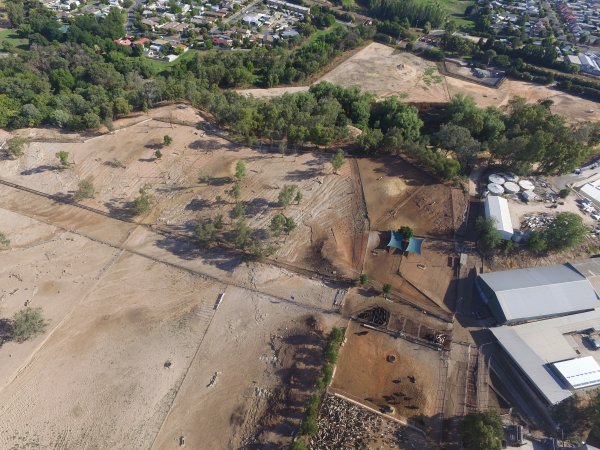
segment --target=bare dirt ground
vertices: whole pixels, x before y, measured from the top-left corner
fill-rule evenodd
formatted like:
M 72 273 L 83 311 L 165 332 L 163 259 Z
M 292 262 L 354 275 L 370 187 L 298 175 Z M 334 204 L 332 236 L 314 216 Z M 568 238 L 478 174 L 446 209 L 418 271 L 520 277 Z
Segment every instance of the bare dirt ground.
M 339 286 L 273 266 L 243 263 L 239 254 L 223 250 L 204 251 L 188 239 L 197 221 L 222 213 L 228 225 L 233 205 L 225 192 L 231 187 L 236 161 L 245 160 L 248 175 L 240 182 L 249 225 L 263 230 L 280 209 L 274 205 L 283 184 L 297 184 L 304 197 L 300 205 L 292 205 L 282 212 L 299 223 L 295 232 L 280 238 L 276 261 L 322 272 L 357 276 L 366 250 L 365 211 L 362 205 L 361 180 L 368 196 L 369 217 L 382 222 L 383 229 L 408 224 L 424 235 L 451 236 L 453 217 L 450 190 L 433 182 L 402 161 L 385 169 L 386 161 L 350 160 L 337 175 L 332 174 L 325 155 L 314 153 L 278 157 L 234 144 L 190 126 L 202 119 L 189 107 L 173 105 L 115 123 L 117 132 L 100 136 L 79 135 L 35 128 L 19 132 L 33 140 L 20 160 L 0 160 L 1 179 L 41 192 L 32 192 L 0 184 L 0 228 L 12 242 L 10 249 L 0 252 L 0 317 L 7 318 L 25 305 L 42 307 L 49 324 L 45 333 L 24 344 L 9 342 L 0 347 L 0 358 L 6 362 L 0 369 L 0 448 L 24 447 L 77 448 L 179 448 L 182 437 L 189 448 L 221 448 L 272 449 L 285 447 L 300 423 L 307 396 L 321 366 L 323 334 L 340 320 L 332 303 Z M 376 389 L 370 395 L 382 400 L 398 391 L 390 367 L 405 379 L 411 369 L 418 382 L 401 380 L 407 391 L 397 405 L 401 417 L 433 414 L 438 373 L 425 368 L 435 360 L 437 352 L 388 337 L 352 336 L 345 348 L 349 367 L 374 357 L 375 364 L 355 380 L 350 369 L 340 366 L 350 390 Z M 146 182 L 156 201 L 148 215 L 132 218 L 128 206 Z M 95 198 L 81 202 L 88 210 L 56 199 L 70 199 L 81 179 L 91 179 L 98 192 Z M 408 318 L 447 331 L 448 324 L 409 306 L 392 304 L 405 309 Z M 347 309 L 374 302 L 371 291 L 350 293 Z M 441 309 L 406 279 L 400 292 Z M 441 277 L 447 270 L 437 256 L 429 260 L 426 273 Z M 67 150 L 73 163 L 68 169 L 57 168 L 56 151 Z M 412 268 L 409 258 L 401 269 L 417 284 L 428 282 Z M 174 141 L 158 160 L 152 155 L 167 133 Z M 394 364 L 379 359 L 389 350 L 399 357 Z M 366 386 L 370 370 L 384 382 Z M 226 295 L 218 310 L 213 307 L 220 292 Z M 383 203 L 395 205 L 392 217 Z M 415 196 L 416 189 L 435 200 Z M 369 277 L 379 270 L 373 265 Z
M 248 169 L 246 190 L 274 190 L 251 177 L 271 166 L 281 184 L 291 175 L 299 185 L 304 178 L 293 171 L 311 171 L 315 154 L 275 159 L 247 149 L 232 149 L 227 142 L 213 137 L 202 138 L 194 128 L 151 121 L 83 143 L 54 143 L 81 138 L 47 130 L 25 130 L 26 135 L 47 141 L 32 143 L 21 161 L 0 160 L 2 178 L 49 194 L 68 197 L 80 179 L 91 177 L 100 194 L 85 203 L 97 211 L 59 202 L 54 198 L 0 184 L 0 228 L 12 242 L 8 250 L 0 251 L 0 317 L 7 318 L 25 306 L 41 307 L 49 323 L 45 333 L 23 344 L 8 341 L 0 349 L 0 448 L 179 448 L 181 435 L 189 448 L 280 448 L 289 442 L 302 417 L 307 387 L 312 387 L 322 353 L 322 336 L 339 318 L 332 305 L 338 288 L 276 267 L 242 263 L 240 255 L 225 251 L 199 251 L 195 244 L 155 230 L 154 220 L 171 231 L 182 231 L 203 212 L 185 207 L 206 194 L 224 190 L 224 185 L 199 185 L 197 178 L 202 168 L 214 178 L 231 176 L 236 159 L 246 158 Z M 338 242 L 344 239 L 337 222 L 347 221 L 343 211 L 328 219 L 333 204 L 353 203 L 351 169 L 344 175 L 321 174 L 314 187 L 303 184 L 304 202 L 285 211 L 299 217 L 314 209 L 321 215 L 312 219 L 326 224 L 330 220 Z M 141 225 L 127 217 L 123 208 L 145 180 L 151 180 L 157 201 Z M 146 161 L 154 151 L 144 145 L 158 143 L 166 133 L 175 138 L 161 161 Z M 66 148 L 75 164 L 66 170 L 57 169 L 54 153 Z M 195 113 L 174 107 L 169 111 L 190 116 L 179 120 L 197 120 Z M 200 140 L 202 150 L 214 144 L 216 155 L 187 145 Z M 213 307 L 220 292 L 226 293 L 218 311 Z M 115 158 L 119 159 L 126 168 L 106 165 Z M 328 203 L 321 189 L 336 192 Z M 307 318 L 314 317 L 316 325 L 307 325 Z
M 152 111 L 150 117 L 143 116 L 116 123 L 117 127 L 130 126 L 119 131 L 78 142 L 67 141 L 83 139 L 78 135 L 65 135 L 47 130 L 24 130 L 20 133 L 33 140 L 22 159 L 0 161 L 3 179 L 51 194 L 71 197 L 81 180 L 91 180 L 97 191 L 95 198 L 83 201 L 85 205 L 101 210 L 111 215 L 130 219 L 130 206 L 140 188 L 147 184 L 156 201 L 153 211 L 141 220 L 148 224 L 156 224 L 189 234 L 197 222 L 222 214 L 228 224 L 235 220 L 229 217 L 235 202 L 226 192 L 232 187 L 236 161 L 243 160 L 247 165 L 247 176 L 241 181 L 242 197 L 249 223 L 253 228 L 267 229 L 273 216 L 281 212 L 294 219 L 299 227 L 289 235 L 283 235 L 274 242 L 281 248 L 275 256 L 285 262 L 327 273 L 335 272 L 354 277 L 360 270 L 364 253 L 355 248 L 355 241 L 363 237 L 364 213 L 357 199 L 361 194 L 355 179 L 357 175 L 350 164 L 346 164 L 337 176 L 333 174 L 326 155 L 315 153 L 277 157 L 236 145 L 214 135 L 206 135 L 191 126 L 174 125 L 151 118 L 192 122 L 202 121 L 192 108 L 172 105 Z M 297 184 L 304 197 L 299 205 L 293 204 L 284 211 L 277 207 L 277 197 L 284 184 Z M 62 170 L 55 155 L 60 150 L 70 152 L 71 168 Z M 173 137 L 173 145 L 162 149 L 162 159 L 156 159 L 153 152 L 160 147 L 164 134 Z M 208 182 L 201 180 L 205 175 L 210 177 Z
M 319 81 L 327 81 L 345 86 L 359 85 L 364 90 L 373 92 L 380 98 L 399 94 L 406 102 L 425 103 L 441 103 L 460 93 L 473 96 L 478 104 L 483 107 L 492 106 L 504 107 L 510 99 L 519 96 L 532 102 L 544 99 L 553 99 L 552 111 L 565 117 L 569 122 L 590 121 L 600 121 L 600 111 L 595 102 L 572 96 L 545 86 L 514 80 L 505 80 L 500 87 L 496 89 L 442 75 L 438 71 L 434 63 L 409 53 L 399 51 L 379 43 L 372 43 L 322 77 Z M 244 90 L 240 92 L 258 97 L 270 97 L 287 92 L 297 92 L 299 87 L 292 88 L 258 89 Z M 428 75 L 433 70 L 434 75 Z
M 7 342 L 0 349 L 2 364 L 0 447 L 101 448 L 149 448 L 157 438 L 156 448 L 178 448 L 180 434 L 189 442 L 211 442 L 210 448 L 239 448 L 243 442 L 285 442 L 301 418 L 298 412 L 281 417 L 281 427 L 273 420 L 267 434 L 255 437 L 256 426 L 272 393 L 280 391 L 284 376 L 303 355 L 305 366 L 296 367 L 304 384 L 316 369 L 309 367 L 309 360 L 321 357 L 320 340 L 310 339 L 305 318 L 316 314 L 325 330 L 338 316 L 320 316 L 331 307 L 335 291 L 321 283 L 262 266 L 230 263 L 231 270 L 225 272 L 223 263 L 214 268 L 210 255 L 178 261 L 173 254 L 155 246 L 150 232 L 134 233 L 122 244 L 108 240 L 113 219 L 100 216 L 94 225 L 85 217 L 95 214 L 84 210 L 79 217 L 64 210 L 74 206 L 57 206 L 57 228 L 44 224 L 49 214 L 42 208 L 32 208 L 38 212 L 40 221 L 12 212 L 2 214 L 1 226 L 26 227 L 17 247 L 0 253 L 0 288 L 3 318 L 26 303 L 42 307 L 50 326 L 45 334 L 25 344 Z M 218 312 L 213 309 L 219 291 L 226 294 Z M 202 417 L 208 424 L 198 435 L 196 417 Z M 206 388 L 215 372 L 219 372 L 213 389 Z M 7 199 L 3 191 L 3 206 L 14 207 Z M 81 220 L 86 236 L 75 227 Z M 69 220 L 73 232 L 63 231 Z M 164 421 L 173 403 L 173 413 Z M 279 297 L 267 294 L 272 289 Z
M 394 410 L 390 415 L 397 418 L 407 419 L 422 416 L 433 416 L 436 412 L 436 399 L 440 359 L 440 352 L 408 342 L 402 339 L 396 339 L 384 333 L 366 329 L 357 323 L 351 322 L 346 332 L 346 341 L 340 352 L 340 357 L 331 389 L 359 402 L 377 409 L 390 405 Z M 392 363 L 387 360 L 390 356 L 394 359 Z M 415 382 L 411 381 L 410 377 L 415 377 Z M 418 420 L 427 420 L 422 417 Z
M 464 195 L 453 195 L 452 189 L 436 182 L 430 177 L 413 166 L 398 158 L 389 158 L 374 159 L 363 158 L 358 160 L 372 231 L 370 235 L 365 260 L 364 271 L 374 280 L 379 283 L 389 283 L 399 295 L 422 305 L 427 308 L 433 303 L 444 310 L 453 291 L 452 284 L 454 273 L 453 244 L 450 242 L 464 212 Z M 421 255 L 403 256 L 399 253 L 388 253 L 386 247 L 389 236 L 388 231 L 397 229 L 404 225 L 410 226 L 417 236 L 425 237 Z
M 410 226 L 418 236 L 434 236 L 444 238 L 451 238 L 453 231 L 453 208 L 451 192 L 450 188 L 439 183 L 418 169 L 399 158 L 382 158 L 374 159 L 362 158 L 358 160 L 372 230 L 383 231 L 394 230 L 404 225 Z

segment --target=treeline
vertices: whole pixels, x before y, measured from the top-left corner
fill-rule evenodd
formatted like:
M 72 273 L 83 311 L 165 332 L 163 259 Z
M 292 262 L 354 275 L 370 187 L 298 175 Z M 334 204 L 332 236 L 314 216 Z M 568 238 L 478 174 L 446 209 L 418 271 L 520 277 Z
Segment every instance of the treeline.
M 193 98 L 194 105 L 207 110 L 213 115 L 218 125 L 229 129 L 232 135 L 251 143 L 261 139 L 282 145 L 330 145 L 348 137 L 348 125 L 352 124 L 363 131 L 355 143 L 360 153 L 402 155 L 413 161 L 439 179 L 446 180 L 461 174 L 474 160 L 482 150 L 488 150 L 493 158 L 519 173 L 530 173 L 535 170 L 547 174 L 563 173 L 579 165 L 591 152 L 591 147 L 600 143 L 600 124 L 581 124 L 574 128 L 568 126 L 563 118 L 550 112 L 551 101 L 529 105 L 522 99 L 512 100 L 508 114 L 492 107 L 484 109 L 478 107 L 470 97 L 457 96 L 439 111 L 420 115 L 416 108 L 402 102 L 393 96 L 377 103 L 371 94 L 362 92 L 357 88 L 344 88 L 323 82 L 310 87 L 308 92 L 289 94 L 270 100 L 243 97 L 231 91 L 199 90 Z
M 322 69 L 334 58 L 344 52 L 361 45 L 374 34 L 374 28 L 359 26 L 352 30 L 337 25 L 330 31 L 322 35 L 291 52 L 285 49 L 264 47 L 252 49 L 248 52 L 208 52 L 179 65 L 176 70 L 180 72 L 189 72 L 213 85 L 223 88 L 250 85 L 261 87 L 271 87 L 282 83 L 286 84 L 301 82 Z
M 318 71 L 339 54 L 361 44 L 374 33 L 374 28 L 359 26 L 352 30 L 337 26 L 295 50 L 266 47 L 244 52 L 205 52 L 190 60 L 180 62 L 165 73 L 157 74 L 155 68 L 142 56 L 142 48 L 121 46 L 113 42 L 113 38 L 122 36 L 125 32 L 123 26 L 124 16 L 116 9 L 112 9 L 105 19 L 89 15 L 76 16 L 62 31 L 54 17 L 37 2 L 20 0 L 10 4 L 9 17 L 21 36 L 29 39 L 31 46 L 30 50 L 20 50 L 8 45 L 3 46 L 14 56 L 0 59 L 0 128 L 19 128 L 45 124 L 71 129 L 97 129 L 103 124 L 110 126 L 114 118 L 135 110 L 145 110 L 161 100 L 190 98 L 199 87 L 206 90 L 251 85 L 268 87 L 283 83 L 301 82 Z
M 363 0 L 361 3 L 368 9 L 369 14 L 379 19 L 399 22 L 405 19 L 413 26 L 418 27 L 422 27 L 428 22 L 434 27 L 440 27 L 444 25 L 448 17 L 446 9 L 437 1 L 427 2 L 416 0 Z

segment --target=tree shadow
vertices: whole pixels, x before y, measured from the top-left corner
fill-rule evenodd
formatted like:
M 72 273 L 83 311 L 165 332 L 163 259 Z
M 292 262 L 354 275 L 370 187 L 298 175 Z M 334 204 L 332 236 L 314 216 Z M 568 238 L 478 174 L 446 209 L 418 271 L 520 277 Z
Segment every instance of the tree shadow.
M 206 184 L 208 186 L 215 186 L 220 187 L 222 186 L 231 184 L 233 181 L 231 177 L 217 177 L 215 178 L 211 177 L 208 181 L 208 182 L 203 179 L 204 175 L 200 175 L 202 176 L 199 176 L 199 182 L 202 183 Z
M 185 207 L 184 209 L 190 211 L 199 211 L 203 209 L 209 208 L 212 204 L 213 203 L 205 199 L 192 199 Z
M 0 348 L 4 342 L 9 342 L 12 338 L 13 328 L 13 324 L 11 320 L 7 319 L 0 319 Z
M 156 242 L 157 247 L 168 251 L 179 258 L 188 261 L 199 259 L 208 264 L 216 267 L 224 271 L 231 272 L 240 265 L 243 261 L 241 256 L 235 252 L 224 249 L 204 249 L 199 247 L 198 244 L 190 240 L 168 236 L 163 237 Z
M 19 174 L 26 176 L 45 172 L 52 171 L 58 171 L 62 169 L 62 168 L 57 166 L 51 165 L 41 165 L 41 166 L 23 171 Z
M 300 169 L 289 172 L 286 174 L 285 179 L 287 181 L 302 181 L 317 177 L 318 176 L 323 175 L 321 168 L 311 168 L 304 170 L 300 170 Z
M 133 208 L 133 202 L 123 202 L 118 199 L 111 199 L 103 205 L 108 209 L 108 213 L 111 217 L 119 219 L 130 220 L 134 217 Z
M 246 214 L 249 216 L 255 216 L 268 211 L 268 209 L 273 207 L 273 203 L 264 198 L 255 198 L 245 203 Z

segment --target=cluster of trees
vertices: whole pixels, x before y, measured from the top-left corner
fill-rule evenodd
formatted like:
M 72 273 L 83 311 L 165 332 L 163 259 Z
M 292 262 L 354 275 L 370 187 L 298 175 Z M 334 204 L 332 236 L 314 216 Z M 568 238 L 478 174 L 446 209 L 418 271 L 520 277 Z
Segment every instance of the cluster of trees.
M 461 433 L 463 444 L 465 450 L 502 450 L 503 430 L 502 419 L 497 411 L 490 410 L 479 413 L 471 413 L 466 416 L 461 424 Z
M 581 244 L 590 230 L 583 224 L 581 216 L 573 213 L 565 212 L 557 214 L 553 222 L 546 229 L 532 231 L 527 242 L 527 249 L 533 253 L 538 254 L 550 252 L 558 252 L 568 250 Z M 496 228 L 495 219 L 479 217 L 476 225 L 479 236 L 478 240 L 480 249 L 485 253 L 490 254 L 501 248 L 506 254 L 513 250 L 513 242 L 509 240 L 503 240 Z
M 0 128 L 19 128 L 45 124 L 72 129 L 97 129 L 103 124 L 110 126 L 113 118 L 127 114 L 133 110 L 145 110 L 161 100 L 188 99 L 202 95 L 199 91 L 211 92 L 215 89 L 246 85 L 271 86 L 281 83 L 300 82 L 321 69 L 340 53 L 357 46 L 374 35 L 374 28 L 359 26 L 353 29 L 337 26 L 296 49 L 262 47 L 246 52 L 205 52 L 178 64 L 170 70 L 157 74 L 155 68 L 142 56 L 143 48 L 118 45 L 113 40 L 124 35 L 124 14 L 115 8 L 104 18 L 83 14 L 70 19 L 68 27 L 62 27 L 52 14 L 38 2 L 33 0 L 18 0 L 8 5 L 8 16 L 20 36 L 29 40 L 29 50 L 16 49 L 6 42 L 3 50 L 15 53 L 15 57 L 0 59 Z
M 270 87 L 283 83 L 287 84 L 301 82 L 311 75 L 322 69 L 334 58 L 343 52 L 361 45 L 365 40 L 371 38 L 374 32 L 374 28 L 361 25 L 351 30 L 342 26 L 336 26 L 296 49 L 292 51 L 282 48 L 261 47 L 252 49 L 247 52 L 219 52 L 215 51 L 207 52 L 179 65 L 172 73 L 178 77 L 188 72 L 205 81 L 210 85 L 215 85 L 223 88 L 250 85 L 261 87 Z
M 600 435 L 600 390 L 595 390 L 590 401 L 583 400 L 578 396 L 574 396 L 567 399 L 555 406 L 552 412 L 555 420 L 560 426 L 559 434 L 565 439 L 576 445 L 586 440 L 588 434 L 591 429 L 596 436 Z
M 357 140 L 358 150 L 365 154 L 400 154 L 414 161 L 440 179 L 450 179 L 461 173 L 481 150 L 489 150 L 492 157 L 518 173 L 530 173 L 535 169 L 541 173 L 552 174 L 565 172 L 577 166 L 590 154 L 592 146 L 598 143 L 600 128 L 593 124 L 581 124 L 574 128 L 567 125 L 563 118 L 550 112 L 551 101 L 528 105 L 522 98 L 511 101 L 508 114 L 492 107 L 483 109 L 478 107 L 472 98 L 459 95 L 435 113 L 421 114 L 415 107 L 405 104 L 393 96 L 377 103 L 371 94 L 362 92 L 357 88 L 345 88 L 324 82 L 311 86 L 308 92 L 285 95 L 268 101 L 240 96 L 232 92 L 207 91 L 197 99 L 196 105 L 209 110 L 220 126 L 228 127 L 233 135 L 250 142 L 260 139 L 303 145 L 307 143 L 327 146 L 348 136 L 348 125 L 352 124 L 363 131 Z
M 520 39 L 514 39 L 510 42 L 497 39 L 492 35 L 486 40 L 481 39 L 476 43 L 457 35 L 447 32 L 440 41 L 440 48 L 431 48 L 424 51 L 424 56 L 434 60 L 442 60 L 446 53 L 461 56 L 471 56 L 476 65 L 485 66 L 490 64 L 507 68 L 507 74 L 512 77 L 541 84 L 548 84 L 557 82 L 557 88 L 575 95 L 594 100 L 600 100 L 600 82 L 574 75 L 579 71 L 578 67 L 565 61 L 557 60 L 559 54 L 556 49 L 556 41 L 550 37 L 543 39 L 541 45 L 535 45 L 530 42 L 524 44 Z M 390 27 L 378 27 L 378 30 L 390 34 Z
M 380 19 L 396 22 L 400 22 L 406 19 L 412 27 L 422 27 L 427 23 L 434 27 L 440 27 L 444 25 L 448 17 L 447 10 L 441 4 L 436 1 L 428 2 L 422 2 L 415 0 L 365 0 L 360 2 L 368 9 L 369 14 Z
M 305 444 L 302 438 L 314 436 L 318 433 L 318 415 L 322 397 L 333 376 L 333 369 L 338 359 L 339 349 L 344 339 L 345 329 L 334 327 L 328 337 L 324 352 L 324 362 L 321 368 L 321 376 L 317 379 L 316 386 L 316 393 L 310 397 L 306 412 L 300 429 L 301 433 L 301 438 L 297 440 L 292 447 L 292 449 L 299 449 L 306 448 Z

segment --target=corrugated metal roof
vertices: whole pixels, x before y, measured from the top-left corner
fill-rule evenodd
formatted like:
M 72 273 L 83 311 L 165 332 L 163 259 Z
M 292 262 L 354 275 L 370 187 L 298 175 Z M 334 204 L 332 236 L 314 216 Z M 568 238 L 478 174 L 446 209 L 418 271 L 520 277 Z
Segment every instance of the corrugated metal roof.
M 584 388 L 600 384 L 600 366 L 592 356 L 588 356 L 586 357 L 573 359 L 556 363 L 553 364 L 555 368 L 563 377 L 569 383 L 572 388 L 577 389 Z
M 513 327 L 503 326 L 504 327 L 492 328 L 490 330 L 505 350 L 528 377 L 550 404 L 555 404 L 573 395 L 569 390 L 562 387 L 559 382 L 551 373 L 546 366 L 546 362 L 528 346 L 514 330 Z
M 589 281 L 574 269 L 566 265 L 557 265 L 542 267 L 521 269 L 481 274 L 480 278 L 494 291 L 507 321 L 523 320 L 540 317 L 572 313 L 600 307 L 600 301 Z
M 510 239 L 514 232 L 507 200 L 501 197 L 493 195 L 488 195 L 484 202 L 485 215 L 487 218 L 491 217 L 496 221 L 497 229 L 501 234 L 503 239 Z
M 588 259 L 580 260 L 569 263 L 569 264 L 582 275 L 588 279 L 594 289 L 595 289 L 596 293 L 600 293 L 600 258 L 590 258 Z

